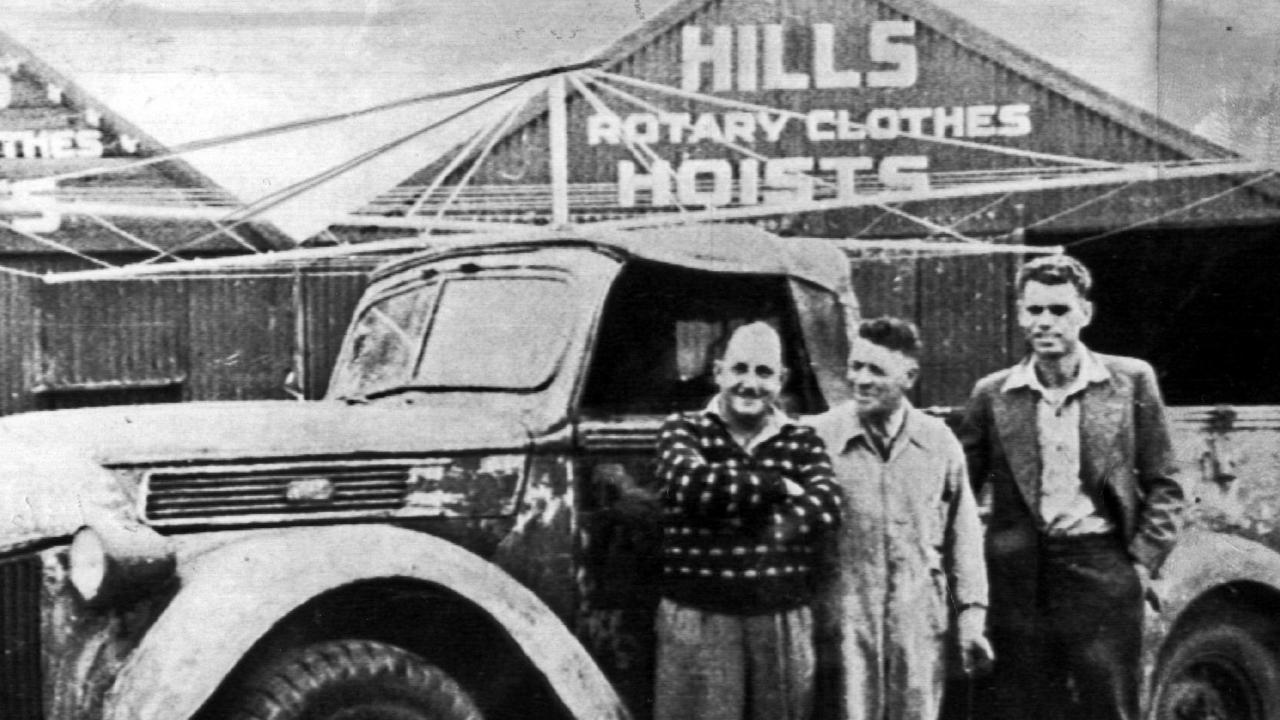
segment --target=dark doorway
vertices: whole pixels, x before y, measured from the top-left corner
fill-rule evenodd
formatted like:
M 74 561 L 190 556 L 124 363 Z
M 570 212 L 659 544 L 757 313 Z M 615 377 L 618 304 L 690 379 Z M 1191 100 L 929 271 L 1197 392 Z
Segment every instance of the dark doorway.
M 1090 242 L 1071 236 L 1038 236 L 1035 243 L 1067 246 L 1067 252 L 1083 261 L 1094 274 L 1095 320 L 1083 337 L 1093 350 L 1142 357 L 1155 367 L 1168 403 L 1185 405 L 1236 404 L 1280 404 L 1280 225 L 1132 232 Z

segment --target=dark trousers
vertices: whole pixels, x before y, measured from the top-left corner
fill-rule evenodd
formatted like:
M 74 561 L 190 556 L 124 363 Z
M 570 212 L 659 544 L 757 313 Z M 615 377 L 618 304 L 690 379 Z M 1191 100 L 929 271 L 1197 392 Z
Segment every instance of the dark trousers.
M 996 655 L 991 716 L 997 720 L 1137 720 L 1139 711 L 1139 683 L 1143 602 L 1140 583 L 1120 539 L 1111 535 L 1070 538 L 1041 538 L 1037 559 L 1021 567 L 1020 578 L 993 572 L 992 639 Z

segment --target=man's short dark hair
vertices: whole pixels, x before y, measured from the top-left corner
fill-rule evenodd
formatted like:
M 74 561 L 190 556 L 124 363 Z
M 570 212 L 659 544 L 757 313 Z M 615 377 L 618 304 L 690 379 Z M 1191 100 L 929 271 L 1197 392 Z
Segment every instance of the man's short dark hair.
M 858 333 L 860 337 L 872 343 L 903 354 L 910 358 L 919 360 L 923 346 L 917 326 L 908 320 L 889 316 L 884 316 L 862 321 L 859 326 Z
M 1022 266 L 1018 272 L 1016 286 L 1020 295 L 1027 283 L 1032 281 L 1047 285 L 1073 284 L 1082 299 L 1089 300 L 1092 284 L 1091 273 L 1079 260 L 1066 255 L 1048 255 L 1031 260 Z

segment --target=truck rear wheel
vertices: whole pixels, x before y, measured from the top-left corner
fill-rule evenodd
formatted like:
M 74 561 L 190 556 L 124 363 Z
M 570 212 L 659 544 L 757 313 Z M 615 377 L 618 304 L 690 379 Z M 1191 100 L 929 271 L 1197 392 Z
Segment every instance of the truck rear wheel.
M 1276 628 L 1259 616 L 1236 613 L 1198 626 L 1178 640 L 1159 671 L 1153 703 L 1155 720 L 1270 720 L 1280 717 L 1280 658 L 1275 649 Z
M 235 720 L 482 720 L 482 715 L 470 697 L 448 674 L 414 654 L 392 645 L 369 641 L 343 640 L 316 644 L 288 653 L 251 676 L 237 692 L 236 710 L 229 715 Z

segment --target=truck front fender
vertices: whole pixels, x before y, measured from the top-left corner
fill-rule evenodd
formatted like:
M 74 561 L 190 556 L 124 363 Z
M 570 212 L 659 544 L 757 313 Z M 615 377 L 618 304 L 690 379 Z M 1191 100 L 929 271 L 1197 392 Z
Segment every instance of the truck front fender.
M 520 647 L 575 718 L 622 719 L 628 716 L 616 693 L 592 659 L 563 623 L 531 592 L 489 562 L 439 538 L 387 526 L 369 525 L 248 532 L 212 550 L 197 551 L 179 560 L 180 590 L 120 671 L 104 702 L 107 720 L 168 720 L 191 717 L 218 688 L 243 655 L 283 617 L 318 595 L 354 582 L 382 578 L 409 578 L 437 584 L 461 594 L 494 619 Z
M 1266 545 L 1238 536 L 1219 532 L 1200 531 L 1188 533 L 1179 541 L 1161 569 L 1163 605 L 1161 615 L 1169 628 L 1196 599 L 1213 589 L 1235 583 L 1245 582 L 1268 587 L 1280 594 L 1280 553 Z

